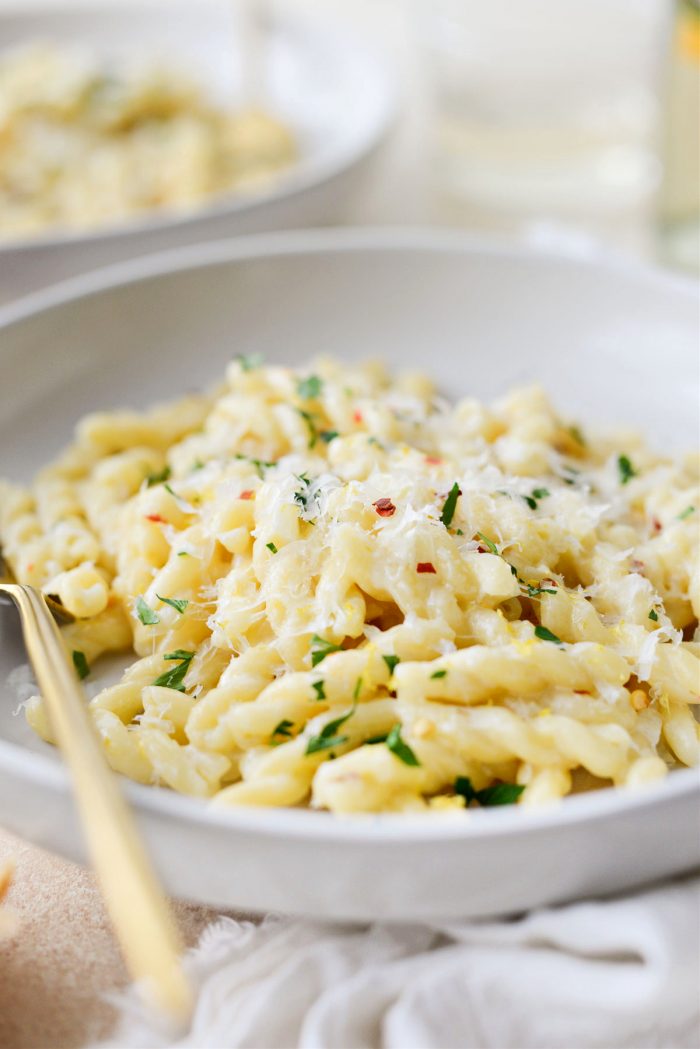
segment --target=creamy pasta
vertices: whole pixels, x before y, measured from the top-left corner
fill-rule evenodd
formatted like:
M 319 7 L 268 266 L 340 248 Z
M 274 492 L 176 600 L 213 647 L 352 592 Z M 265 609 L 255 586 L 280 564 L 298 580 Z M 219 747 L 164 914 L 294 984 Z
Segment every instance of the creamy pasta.
M 0 488 L 0 542 L 17 578 L 57 597 L 77 619 L 63 630 L 80 677 L 107 651 L 132 650 L 136 657 L 117 684 L 96 694 L 89 706 L 112 767 L 128 777 L 212 800 L 217 806 L 312 806 L 338 813 L 401 811 L 459 812 L 474 806 L 516 802 L 533 806 L 594 786 L 638 787 L 699 759 L 700 645 L 696 636 L 700 598 L 697 550 L 700 498 L 697 457 L 676 461 L 654 454 L 635 435 L 597 436 L 561 419 L 539 387 L 515 390 L 491 406 L 469 397 L 450 405 L 423 375 L 389 376 L 380 364 L 349 366 L 325 358 L 299 371 L 243 357 L 232 362 L 220 389 L 147 411 L 99 413 L 82 419 L 74 443 L 27 488 L 6 484 Z M 48 740 L 52 734 L 39 698 L 27 704 L 28 722 Z
M 74 229 L 112 223 L 146 212 L 168 208 L 188 209 L 215 195 L 260 184 L 296 159 L 296 146 L 290 130 L 274 117 L 257 109 L 228 113 L 208 102 L 197 87 L 173 71 L 152 69 L 128 76 L 82 53 L 42 44 L 13 50 L 0 57 L 0 238 L 26 235 L 54 226 Z

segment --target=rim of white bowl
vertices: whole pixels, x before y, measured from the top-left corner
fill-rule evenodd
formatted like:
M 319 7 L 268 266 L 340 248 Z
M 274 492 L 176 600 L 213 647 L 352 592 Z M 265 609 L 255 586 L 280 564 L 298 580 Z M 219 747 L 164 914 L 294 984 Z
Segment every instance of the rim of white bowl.
M 497 235 L 480 235 L 457 230 L 418 225 L 399 227 L 385 226 L 304 228 L 242 235 L 171 248 L 100 267 L 90 272 L 71 277 L 20 297 L 0 306 L 0 329 L 33 315 L 118 287 L 189 270 L 195 270 L 215 265 L 272 257 L 311 254 L 351 254 L 361 252 L 417 252 L 451 254 L 482 254 L 491 258 L 553 262 L 573 268 L 602 270 L 610 274 L 678 292 L 700 303 L 700 286 L 691 276 L 667 270 L 604 246 L 570 250 Z

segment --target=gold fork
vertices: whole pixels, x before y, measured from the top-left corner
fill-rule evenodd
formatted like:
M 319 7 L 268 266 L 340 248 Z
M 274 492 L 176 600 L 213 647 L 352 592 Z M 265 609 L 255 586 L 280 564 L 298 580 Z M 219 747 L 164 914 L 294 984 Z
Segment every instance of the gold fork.
M 148 1001 L 180 1023 L 185 1023 L 191 1014 L 192 994 L 181 964 L 182 947 L 173 917 L 138 835 L 135 824 L 105 758 L 88 714 L 84 692 L 69 661 L 54 615 L 66 619 L 65 609 L 33 587 L 16 583 L 5 566 L 0 547 L 0 594 L 11 598 L 20 614 L 26 648 L 47 708 L 51 725 L 72 777 L 75 799 L 92 862 L 101 886 L 102 893 L 129 970 Z

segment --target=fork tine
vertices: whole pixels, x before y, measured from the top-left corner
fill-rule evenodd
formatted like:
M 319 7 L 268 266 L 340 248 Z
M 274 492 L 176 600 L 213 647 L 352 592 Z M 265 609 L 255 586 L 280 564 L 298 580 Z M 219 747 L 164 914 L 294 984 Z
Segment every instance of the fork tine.
M 75 621 L 75 616 L 63 606 L 59 600 L 53 595 L 44 595 L 47 604 L 55 620 L 60 624 L 67 624 Z M 16 580 L 12 571 L 4 556 L 2 545 L 0 543 L 0 583 L 15 583 Z

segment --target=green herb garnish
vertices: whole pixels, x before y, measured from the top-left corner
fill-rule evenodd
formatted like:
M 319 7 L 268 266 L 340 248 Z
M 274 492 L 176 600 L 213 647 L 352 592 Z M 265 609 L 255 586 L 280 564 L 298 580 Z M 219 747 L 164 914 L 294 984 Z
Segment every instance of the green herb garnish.
M 266 548 L 272 552 L 270 553 L 276 554 L 278 551 L 278 549 L 274 542 L 271 541 L 266 544 Z
M 540 625 L 537 625 L 534 632 L 536 637 L 542 640 L 547 641 L 561 645 L 563 643 L 559 637 L 545 627 Z
M 249 372 L 261 366 L 264 362 L 264 356 L 259 353 L 255 353 L 247 355 L 242 354 L 237 357 L 241 367 L 244 372 Z
M 324 430 L 319 432 L 318 437 L 326 444 L 328 444 L 339 436 L 338 431 L 334 430 Z
M 313 449 L 319 437 L 319 433 L 314 421 L 313 415 L 303 409 L 297 408 L 297 412 L 305 420 L 309 433 L 308 449 Z
M 522 585 L 526 586 L 527 597 L 533 597 L 538 596 L 544 593 L 555 595 L 557 593 L 556 589 L 545 587 L 538 585 L 534 586 L 526 583 Z
M 152 684 L 158 686 L 173 689 L 181 692 L 185 692 L 184 679 L 195 652 L 180 649 L 163 655 L 164 661 L 178 661 L 178 665 L 169 669 L 159 676 Z
M 617 459 L 617 466 L 621 485 L 626 485 L 637 473 L 630 460 L 626 455 L 619 455 Z
M 342 645 L 337 645 L 322 638 L 317 635 L 313 635 L 311 642 L 311 661 L 313 669 L 324 660 L 331 653 L 341 650 Z
M 437 670 L 430 675 L 430 679 L 441 679 L 447 676 L 447 669 L 441 669 Z
M 142 596 L 139 596 L 136 601 L 136 609 L 137 615 L 142 624 L 147 625 L 155 625 L 160 622 L 160 618 L 146 603 Z
M 406 765 L 416 767 L 420 767 L 420 762 L 411 748 L 401 737 L 401 725 L 398 723 L 393 726 L 386 739 L 386 745 L 393 754 Z
M 382 657 L 387 666 L 389 670 L 390 675 L 393 675 L 394 670 L 396 666 L 400 661 L 400 657 L 393 655 L 383 655 Z
M 585 448 L 587 442 L 580 428 L 576 425 L 572 425 L 568 427 L 567 431 L 572 438 L 580 445 Z
M 321 392 L 323 384 L 321 379 L 317 375 L 312 375 L 298 381 L 297 386 L 297 391 L 299 396 L 304 399 L 314 399 L 318 398 Z
M 486 546 L 491 553 L 498 556 L 499 552 L 497 547 L 495 543 L 481 532 L 476 532 L 478 537 Z
M 465 798 L 466 806 L 474 801 L 483 806 L 491 806 L 515 803 L 524 790 L 524 786 L 515 784 L 499 783 L 480 790 L 475 790 L 469 777 L 457 777 L 454 786 L 455 793 Z
M 72 650 L 72 661 L 77 674 L 80 680 L 83 680 L 89 676 L 90 672 L 90 668 L 85 654 L 79 650 Z
M 677 520 L 683 520 L 690 516 L 691 514 L 695 512 L 695 506 L 690 505 L 684 509 L 681 513 L 677 515 Z
M 327 698 L 325 692 L 325 686 L 323 680 L 319 680 L 312 683 L 312 687 L 315 691 L 316 695 L 315 699 L 318 701 L 325 701 Z
M 147 476 L 147 487 L 151 487 L 157 484 L 167 482 L 171 475 L 171 471 L 170 467 L 166 465 L 160 472 L 152 473 Z
M 180 599 L 164 597 L 158 594 L 155 595 L 160 601 L 176 610 L 179 614 L 183 614 L 189 603 L 189 599 Z
M 458 499 L 462 493 L 456 481 L 446 498 L 440 518 L 441 522 L 447 527 L 449 527 L 454 517 Z
M 656 622 L 659 618 L 657 612 L 653 608 L 649 611 L 648 618 L 651 620 Z
M 527 504 L 531 509 L 536 510 L 538 505 L 538 501 L 543 499 L 550 495 L 550 493 L 548 489 L 544 487 L 540 487 L 533 489 L 530 495 L 523 495 L 522 497 Z
M 327 723 L 318 735 L 310 738 L 308 741 L 305 754 L 309 755 L 341 744 L 347 742 L 348 737 L 343 735 L 339 736 L 335 735 L 342 726 L 355 712 L 357 704 L 355 700 L 351 709 L 347 713 L 336 719 Z
M 271 745 L 278 745 L 285 740 L 281 739 L 275 739 L 275 737 L 280 737 L 291 738 L 292 734 L 290 730 L 293 728 L 293 722 L 284 718 L 278 724 L 272 732 L 270 741 Z

